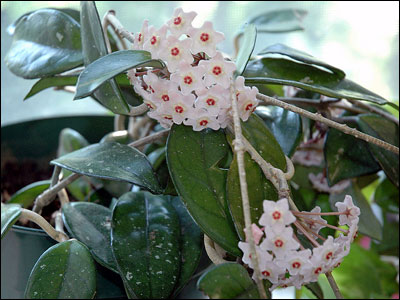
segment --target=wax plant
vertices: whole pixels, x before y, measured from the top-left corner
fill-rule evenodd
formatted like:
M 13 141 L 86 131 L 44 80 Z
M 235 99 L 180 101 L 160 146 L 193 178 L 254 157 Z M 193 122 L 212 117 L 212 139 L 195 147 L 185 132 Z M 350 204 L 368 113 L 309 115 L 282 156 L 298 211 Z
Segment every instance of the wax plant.
M 274 288 L 292 286 L 301 289 L 303 285 L 319 298 L 324 297 L 317 278 L 326 275 L 335 297 L 354 296 L 355 277 L 351 288 L 343 282 L 350 280 L 352 269 L 345 257 L 362 248 L 351 243 L 367 236 L 373 240 L 374 267 L 383 269 L 387 273 L 375 280 L 391 282 L 374 290 L 376 295 L 390 295 L 398 290 L 393 267 L 380 261 L 378 255 L 398 252 L 398 236 L 391 244 L 389 231 L 398 225 L 387 216 L 398 214 L 398 119 L 381 106 L 397 106 L 348 79 L 343 71 L 303 52 L 282 44 L 270 45 L 259 53 L 253 53 L 257 34 L 302 30 L 300 23 L 306 12 L 299 10 L 283 10 L 266 13 L 253 18 L 239 29 L 234 41 L 235 52 L 232 58 L 218 50 L 218 44 L 226 42 L 224 35 L 207 20 L 199 29 L 191 26 L 196 13 L 177 9 L 161 28 L 155 28 L 145 19 L 139 32 L 131 33 L 119 22 L 114 11 L 107 12 L 101 22 L 94 2 L 82 2 L 80 12 L 68 9 L 42 9 L 23 15 L 7 29 L 14 38 L 6 58 L 7 67 L 15 74 L 28 79 L 40 78 L 33 86 L 25 100 L 49 87 L 74 93 L 74 99 L 91 97 L 115 114 L 114 131 L 92 146 L 77 131 L 67 128 L 60 133 L 58 156 L 49 163 L 55 166 L 51 179 L 31 184 L 14 194 L 1 208 L 2 237 L 18 219 L 34 221 L 59 243 L 49 249 L 39 258 L 30 275 L 25 294 L 26 298 L 93 298 L 96 293 L 94 260 L 122 278 L 127 298 L 176 298 L 190 279 L 198 278 L 197 287 L 211 298 L 269 298 Z M 379 222 L 363 192 L 371 183 L 378 184 L 372 201 L 381 208 L 383 224 Z M 60 201 L 62 207 L 53 214 L 54 227 L 39 215 L 52 201 Z M 213 265 L 194 275 L 204 246 Z M 338 273 L 339 287 L 331 272 Z

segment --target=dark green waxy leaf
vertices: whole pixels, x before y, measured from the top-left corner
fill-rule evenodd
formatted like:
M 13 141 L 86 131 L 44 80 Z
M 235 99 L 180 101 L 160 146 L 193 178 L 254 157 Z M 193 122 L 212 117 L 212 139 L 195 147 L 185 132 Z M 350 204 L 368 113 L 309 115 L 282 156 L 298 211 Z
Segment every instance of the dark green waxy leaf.
M 318 298 L 316 299 L 324 299 L 324 296 L 323 291 L 321 287 L 318 282 L 312 282 L 310 283 L 305 285 L 305 287 L 311 291 L 313 295 L 314 295 Z
M 225 263 L 216 266 L 201 276 L 197 284 L 197 287 L 212 299 L 258 299 L 260 298 L 257 287 L 254 282 L 250 277 L 246 269 L 242 265 L 235 263 Z
M 21 213 L 21 205 L 19 204 L 5 204 L 1 203 L 1 239 L 4 237 L 7 232 L 11 227 L 18 219 Z
M 91 177 L 101 178 L 111 180 L 126 181 L 138 185 L 155 193 L 161 192 L 158 182 L 150 163 L 144 155 L 134 148 L 122 144 L 109 142 L 111 143 L 104 143 L 94 144 L 63 156 L 57 159 L 51 161 L 51 164 L 57 165 L 70 171 Z
M 6 203 L 13 204 L 20 204 L 23 208 L 27 208 L 32 205 L 33 205 L 34 201 L 36 198 L 38 196 L 43 192 L 50 187 L 51 180 L 45 180 L 44 181 L 40 181 L 30 184 L 19 190 L 14 194 L 12 196 L 8 202 Z
M 342 202 L 346 195 L 350 195 L 355 205 L 360 208 L 359 225 L 359 232 L 377 240 L 382 240 L 382 227 L 373 212 L 370 205 L 362 193 L 358 186 L 353 183 L 350 185 L 340 193 L 333 193 L 329 195 L 329 200 L 332 210 L 337 211 L 335 204 L 337 202 Z
M 84 65 L 86 66 L 101 57 L 107 54 L 107 50 L 100 19 L 94 1 L 81 1 L 81 34 Z M 120 114 L 126 114 L 129 112 L 129 108 L 117 84 L 113 78 L 104 83 L 93 93 L 93 97 L 101 104 L 115 113 Z
M 280 10 L 276 10 L 261 14 L 254 17 L 249 20 L 248 23 L 256 25 L 259 32 L 266 33 L 278 33 L 289 32 L 293 31 L 304 30 L 301 24 L 302 19 L 307 15 L 307 11 L 299 9 L 284 9 Z
M 249 62 L 243 75 L 246 79 L 246 84 L 260 84 L 265 83 L 286 85 L 293 86 L 306 90 L 319 93 L 330 97 L 369 101 L 379 104 L 385 104 L 390 102 L 376 94 L 347 79 L 340 79 L 337 75 L 306 64 L 302 64 L 284 59 L 272 58 L 262 58 Z
M 80 37 L 80 27 L 79 23 L 67 14 L 59 10 L 51 9 L 40 9 L 21 18 L 16 25 L 13 36 L 13 40 L 9 51 L 6 56 L 5 61 L 9 69 L 16 75 L 21 77 L 30 79 L 53 75 L 77 67 L 83 63 L 82 54 L 82 47 Z
M 374 195 L 374 199 L 377 204 L 383 209 L 388 212 L 399 213 L 399 191 L 397 187 L 391 182 L 386 177 L 378 186 L 375 191 Z
M 140 66 L 150 66 L 162 68 L 163 66 L 162 62 L 158 60 L 152 60 L 150 52 L 138 50 L 122 50 L 104 56 L 89 64 L 79 76 L 78 80 L 76 93 L 74 99 L 80 99 L 88 96 L 102 84 L 106 81 L 127 70 Z
M 111 248 L 111 239 L 110 235 L 111 229 L 111 210 L 103 206 L 94 203 L 76 202 L 64 204 L 62 210 L 62 215 L 64 223 L 66 227 L 72 236 L 87 246 L 97 262 L 106 267 L 118 273 L 116 265 Z
M 216 242 L 227 251 L 237 256 L 241 256 L 241 252 L 238 246 L 239 239 L 237 235 L 230 215 L 226 197 L 226 186 L 227 170 L 219 168 L 219 163 L 229 154 L 229 146 L 223 131 L 204 130 L 196 133 L 191 127 L 180 125 L 174 125 L 171 129 L 167 143 L 167 160 L 169 171 L 175 187 L 181 199 L 198 225 L 210 238 Z
M 385 141 L 395 146 L 399 147 L 399 127 L 394 123 L 384 118 L 377 115 L 370 114 L 368 115 L 363 115 L 359 117 L 358 122 L 361 131 L 365 133 L 373 136 L 377 138 Z M 394 153 L 372 144 L 368 144 L 375 158 L 384 171 L 388 178 L 399 188 L 399 156 Z
M 266 107 L 261 107 L 257 108 L 256 113 L 258 116 L 262 118 L 264 122 L 272 133 L 282 149 L 285 155 L 291 157 L 301 141 L 302 133 L 302 123 L 300 115 L 276 106 L 270 106 Z
M 318 59 L 304 52 L 287 46 L 282 44 L 275 44 L 270 46 L 258 53 L 259 55 L 278 54 L 284 55 L 304 63 L 324 68 L 330 71 L 335 74 L 341 79 L 345 78 L 345 73 L 341 70 L 326 63 L 321 61 Z
M 245 29 L 244 27 L 243 39 L 242 44 L 239 50 L 236 61 L 237 68 L 236 72 L 238 76 L 242 75 L 243 71 L 244 71 L 253 51 L 255 46 L 257 34 L 257 30 L 255 25 L 251 24 L 246 24 Z
M 59 139 L 59 144 L 57 152 L 59 157 L 64 155 L 75 151 L 89 145 L 89 143 L 80 133 L 73 129 L 69 128 L 65 128 L 60 132 Z M 74 198 L 80 201 L 84 201 L 88 194 L 90 193 L 91 187 L 88 177 L 82 177 L 77 179 L 73 182 L 68 185 L 67 189 L 71 194 Z M 63 169 L 62 172 L 64 179 L 73 173 L 69 170 Z
M 370 151 L 366 142 L 349 135 L 343 133 L 335 129 L 330 128 L 326 137 L 324 147 L 324 153 L 327 170 L 327 176 L 328 182 L 331 186 L 342 180 L 356 177 L 377 172 L 381 168 L 374 159 Z
M 96 271 L 93 259 L 87 247 L 77 240 L 73 239 L 54 245 L 42 254 L 34 266 L 29 278 L 25 292 L 25 299 L 65 299 L 69 298 L 80 299 L 92 299 L 96 291 Z
M 29 92 L 25 97 L 24 100 L 26 100 L 31 97 L 48 88 L 53 87 L 74 86 L 76 84 L 78 76 L 60 76 L 56 77 L 46 77 L 39 80 L 34 84 Z
M 333 270 L 333 276 L 339 287 L 342 294 L 345 299 L 364 299 L 368 298 L 383 299 L 389 299 L 393 294 L 398 292 L 399 286 L 395 279 L 397 272 L 394 266 L 381 260 L 378 254 L 373 251 L 364 249 L 360 245 L 352 243 L 349 255 L 344 259 L 339 268 Z M 353 279 L 357 277 L 357 281 Z
M 179 217 L 181 238 L 180 242 L 181 264 L 180 274 L 173 294 L 177 296 L 180 291 L 187 283 L 195 271 L 199 263 L 203 247 L 203 233 L 194 221 L 183 204 L 179 197 L 174 197 L 168 196 L 169 202 L 173 206 Z
M 156 299 L 169 297 L 178 279 L 180 263 L 179 242 L 179 219 L 173 207 L 163 198 L 142 192 L 129 192 L 120 198 L 114 208 L 112 215 L 112 227 L 111 232 L 112 248 L 119 272 L 124 282 L 128 297 L 151 298 Z

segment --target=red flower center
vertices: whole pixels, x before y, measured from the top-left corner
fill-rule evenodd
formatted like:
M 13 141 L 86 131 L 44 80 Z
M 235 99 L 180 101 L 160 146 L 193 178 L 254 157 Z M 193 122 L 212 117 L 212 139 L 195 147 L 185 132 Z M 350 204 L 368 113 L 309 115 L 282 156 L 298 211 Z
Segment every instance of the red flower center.
M 294 262 L 292 265 L 292 267 L 296 269 L 300 268 L 301 264 L 300 262 Z
M 148 88 L 152 93 L 155 93 L 154 89 L 150 86 L 152 85 L 149 85 Z
M 275 220 L 279 220 L 281 217 L 281 213 L 279 211 L 275 211 L 272 215 L 273 219 Z
M 175 111 L 178 113 L 183 113 L 184 110 L 183 107 L 179 106 L 175 106 Z
M 215 104 L 215 100 L 212 98 L 208 98 L 206 101 L 206 103 L 210 106 L 214 106 Z
M 150 40 L 151 44 L 154 45 L 155 45 L 157 41 L 157 37 L 156 36 L 152 36 L 152 38 Z
M 150 109 L 154 109 L 154 108 L 150 103 L 146 103 L 147 107 Z
M 208 121 L 206 120 L 202 120 L 199 122 L 200 126 L 206 126 L 208 123 Z
M 174 25 L 179 25 L 182 21 L 181 17 L 176 17 L 176 19 L 175 17 L 173 21 Z
M 262 275 L 267 276 L 265 277 L 269 277 L 270 276 L 270 272 L 269 272 L 265 270 L 266 271 L 262 271 Z
M 172 116 L 166 115 L 165 114 L 164 119 L 171 120 L 172 120 Z
M 184 79 L 184 83 L 189 85 L 192 84 L 193 81 L 191 77 L 189 76 L 185 76 Z
M 172 56 L 176 56 L 179 55 L 180 52 L 178 48 L 176 47 L 175 47 L 171 49 L 171 54 Z
M 278 239 L 274 241 L 274 243 L 276 247 L 281 248 L 283 245 L 284 244 L 282 240 Z
M 143 34 L 139 33 L 138 38 L 138 42 L 141 42 L 142 40 L 142 35 Z
M 315 274 L 319 274 L 322 270 L 322 269 L 323 268 L 319 267 L 315 269 L 314 272 Z
M 334 253 L 330 252 L 328 254 L 327 252 L 325 259 L 326 257 L 326 260 L 332 259 L 330 258 L 334 255 L 332 254 Z
M 166 94 L 165 94 L 161 96 L 161 99 L 166 102 L 170 100 L 169 96 Z
M 209 39 L 209 34 L 205 33 L 202 33 L 200 36 L 200 40 L 204 42 L 208 41 Z
M 219 75 L 223 72 L 222 71 L 221 67 L 218 66 L 214 66 L 213 70 L 212 71 L 214 75 Z
M 252 109 L 253 105 L 254 104 L 249 103 L 251 104 L 248 104 L 245 108 L 246 111 L 248 111 Z

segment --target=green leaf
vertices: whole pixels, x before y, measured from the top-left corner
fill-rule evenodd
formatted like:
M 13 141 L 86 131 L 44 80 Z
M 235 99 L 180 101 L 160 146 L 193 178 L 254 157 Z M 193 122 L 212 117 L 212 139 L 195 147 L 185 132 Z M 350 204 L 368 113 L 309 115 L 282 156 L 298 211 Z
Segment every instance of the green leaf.
M 123 144 L 127 144 L 133 141 L 129 134 L 127 130 L 120 130 L 118 131 L 111 132 L 105 135 L 100 141 L 100 143 L 109 142 L 115 142 Z
M 207 130 L 196 132 L 190 127 L 182 125 L 173 125 L 170 132 L 167 143 L 167 160 L 169 171 L 175 187 L 183 202 L 198 225 L 210 238 L 216 242 L 227 251 L 236 256 L 241 256 L 241 252 L 238 246 L 239 239 L 237 235 L 230 215 L 226 197 L 226 186 L 227 170 L 219 168 L 219 163 L 228 155 L 229 147 L 224 134 L 222 130 L 219 131 Z
M 86 246 L 76 240 L 69 240 L 58 244 L 51 247 L 41 255 L 33 268 L 28 281 L 25 293 L 25 298 L 30 299 L 64 299 L 68 298 L 83 299 L 90 299 L 94 297 L 96 290 L 96 271 L 94 262 L 89 251 Z
M 314 295 L 318 298 L 316 299 L 324 299 L 324 295 L 321 287 L 318 282 L 312 282 L 310 283 L 305 285 L 305 287 L 311 291 L 313 295 Z
M 307 11 L 299 9 L 281 9 L 267 12 L 256 16 L 249 20 L 248 23 L 256 25 L 258 32 L 265 33 L 278 33 L 289 32 L 293 31 L 304 30 L 301 24 L 302 19 L 307 15 Z
M 23 208 L 27 208 L 32 205 L 33 205 L 34 201 L 36 198 L 38 196 L 43 192 L 50 187 L 51 180 L 44 180 L 42 181 L 35 182 L 31 184 L 30 184 L 19 190 L 14 194 L 12 196 L 8 202 L 6 203 L 11 204 L 20 204 Z
M 125 181 L 138 185 L 155 193 L 161 192 L 157 179 L 153 171 L 150 163 L 144 155 L 134 148 L 117 143 L 104 143 L 94 144 L 63 156 L 51 161 L 51 164 L 57 165 L 70 171 L 91 177 L 104 178 L 102 179 Z
M 174 208 L 177 213 L 179 218 L 181 238 L 180 242 L 181 264 L 180 274 L 173 294 L 177 296 L 181 289 L 184 288 L 187 283 L 195 271 L 199 263 L 203 248 L 203 233 L 194 221 L 183 204 L 179 197 L 175 197 L 167 196 L 169 202 Z
M 114 208 L 112 215 L 112 227 L 111 232 L 112 248 L 119 272 L 124 282 L 129 297 L 152 298 L 168 298 L 172 292 L 179 275 L 180 260 L 179 245 L 179 219 L 173 207 L 163 198 L 142 192 L 134 193 L 130 192 L 120 198 Z
M 363 299 L 370 298 L 381 299 L 390 298 L 394 293 L 398 292 L 398 284 L 395 280 L 397 272 L 394 266 L 382 261 L 377 253 L 363 248 L 356 244 L 352 244 L 349 255 L 344 259 L 339 268 L 333 270 L 333 275 L 337 283 L 339 288 L 345 299 Z
M 257 108 L 256 113 L 258 116 L 262 118 L 264 122 L 272 133 L 282 149 L 285 155 L 291 157 L 294 153 L 298 145 L 300 144 L 302 136 L 302 123 L 300 115 L 276 106 L 270 106 L 266 107 L 262 106 Z
M 62 213 L 64 224 L 73 237 L 77 239 L 88 247 L 96 261 L 102 265 L 118 273 L 116 265 L 111 248 L 111 239 L 110 235 L 111 229 L 111 210 L 103 206 L 93 203 L 77 202 L 73 202 L 62 205 Z
M 215 266 L 200 277 L 196 287 L 204 292 L 211 299 L 258 299 L 260 298 L 257 287 L 249 275 L 246 269 L 242 265 L 235 263 L 226 263 Z
M 239 76 L 242 75 L 243 71 L 244 71 L 254 49 L 256 41 L 257 34 L 257 30 L 254 24 L 246 24 L 246 25 L 244 29 L 244 35 L 242 45 L 239 50 L 236 61 L 237 68 L 236 72 Z
M 337 211 L 337 208 L 335 207 L 335 203 L 340 201 L 341 202 L 343 201 L 346 195 L 350 195 L 355 205 L 360 208 L 359 225 L 359 232 L 377 240 L 382 240 L 382 227 L 373 212 L 370 205 L 367 200 L 364 196 L 359 188 L 356 184 L 353 183 L 345 189 L 339 193 L 333 193 L 329 195 L 329 200 L 332 210 Z
M 21 205 L 19 204 L 5 204 L 1 203 L 1 239 L 4 237 L 7 232 L 11 227 L 18 219 L 21 213 Z
M 335 129 L 330 128 L 326 137 L 324 147 L 324 153 L 327 170 L 327 176 L 328 182 L 331 186 L 342 180 L 361 176 L 374 173 L 380 170 L 380 166 L 375 161 L 368 147 L 368 143 Z
M 31 97 L 48 88 L 53 87 L 74 86 L 76 84 L 78 76 L 58 76 L 56 77 L 49 77 L 43 78 L 39 80 L 34 84 L 29 92 L 25 97 L 24 100 L 26 100 Z
M 86 66 L 101 57 L 107 54 L 107 50 L 100 20 L 94 1 L 81 1 L 81 34 L 84 65 Z M 110 79 L 102 85 L 94 92 L 93 97 L 101 104 L 115 113 L 120 114 L 126 114 L 129 112 L 129 108 L 115 80 L 114 79 Z
M 104 56 L 96 60 L 86 67 L 84 71 L 79 75 L 76 93 L 74 99 L 80 99 L 88 96 L 102 84 L 106 81 L 127 70 L 140 66 L 150 66 L 163 68 L 162 62 L 158 60 L 152 60 L 150 52 L 139 50 L 122 50 Z
M 395 146 L 399 147 L 399 127 L 394 123 L 377 115 L 369 114 L 367 115 L 361 115 L 358 120 L 358 124 L 362 132 L 373 136 L 377 138 L 385 141 Z M 368 144 L 375 158 L 384 171 L 388 178 L 399 188 L 399 156 L 394 153 L 372 144 Z
M 6 65 L 14 74 L 21 77 L 30 79 L 54 75 L 78 66 L 82 64 L 82 47 L 80 37 L 80 26 L 78 22 L 68 15 L 59 10 L 51 9 L 40 9 L 21 18 L 16 25 L 11 46 L 5 58 Z
M 249 62 L 243 76 L 246 77 L 246 84 L 256 84 L 267 83 L 294 86 L 302 89 L 319 93 L 330 97 L 370 101 L 381 105 L 389 103 L 387 100 L 376 94 L 347 79 L 340 80 L 336 75 L 306 64 L 302 64 L 284 59 L 270 58 L 262 58 Z
M 341 70 L 324 62 L 320 61 L 320 60 L 304 52 L 287 46 L 282 44 L 275 44 L 270 46 L 258 53 L 258 55 L 279 54 L 287 56 L 300 62 L 321 67 L 329 70 L 336 75 L 341 79 L 345 78 L 345 73 Z
M 374 195 L 374 199 L 377 204 L 386 212 L 399 213 L 399 190 L 391 181 L 386 178 L 385 178 L 378 186 L 375 191 Z

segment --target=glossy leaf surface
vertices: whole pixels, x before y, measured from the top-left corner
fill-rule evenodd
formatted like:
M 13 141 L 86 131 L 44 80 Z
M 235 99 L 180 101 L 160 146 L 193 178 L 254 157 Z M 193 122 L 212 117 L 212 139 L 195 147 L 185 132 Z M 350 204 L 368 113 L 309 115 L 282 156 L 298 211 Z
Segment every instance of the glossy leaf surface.
M 44 180 L 42 181 L 35 182 L 31 184 L 30 184 L 19 190 L 14 194 L 12 196 L 8 202 L 6 203 L 20 204 L 23 208 L 27 208 L 32 205 L 33 205 L 34 201 L 36 198 L 38 196 L 43 192 L 50 187 L 51 180 Z
M 237 68 L 236 72 L 239 76 L 242 75 L 243 71 L 244 71 L 253 51 L 255 46 L 257 34 L 257 30 L 255 25 L 251 24 L 247 24 L 244 29 L 244 31 L 242 39 L 243 39 L 242 44 L 239 50 L 236 61 Z
M 17 204 L 3 204 L 2 202 L 1 207 L 1 238 L 3 238 L 4 237 L 6 233 L 11 227 L 18 219 L 21 213 L 21 205 Z
M 75 85 L 78 77 L 76 76 L 61 76 L 57 77 L 46 77 L 39 80 L 34 84 L 29 92 L 25 97 L 24 100 L 25 100 L 50 87 L 76 86 Z

